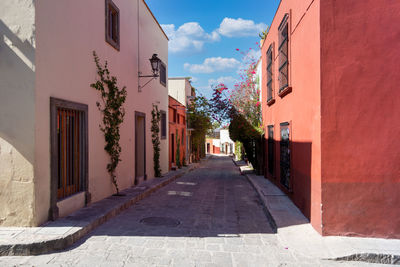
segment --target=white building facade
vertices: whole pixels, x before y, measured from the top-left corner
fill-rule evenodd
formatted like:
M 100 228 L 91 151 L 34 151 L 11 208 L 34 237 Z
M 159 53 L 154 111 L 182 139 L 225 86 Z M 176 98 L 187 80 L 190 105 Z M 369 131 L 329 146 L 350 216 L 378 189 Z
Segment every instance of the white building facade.
M 227 129 L 221 129 L 220 132 L 220 153 L 223 154 L 228 154 L 230 155 L 235 153 L 235 142 L 231 140 L 229 134 L 229 130 Z

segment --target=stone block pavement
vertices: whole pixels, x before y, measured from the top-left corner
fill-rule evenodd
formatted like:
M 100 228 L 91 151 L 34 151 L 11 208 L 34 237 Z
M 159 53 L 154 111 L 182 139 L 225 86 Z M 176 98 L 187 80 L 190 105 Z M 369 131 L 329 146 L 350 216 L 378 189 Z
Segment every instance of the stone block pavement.
M 355 237 L 335 236 L 321 236 L 311 225 L 308 220 L 294 204 L 287 195 L 283 193 L 280 189 L 267 179 L 262 176 L 255 175 L 251 167 L 247 166 L 243 161 L 233 161 L 240 168 L 240 172 L 247 178 L 257 192 L 264 206 L 271 225 L 274 229 L 280 242 L 290 250 L 300 255 L 307 257 L 315 258 L 360 261 L 375 263 L 400 265 L 400 240 L 396 239 L 370 238 Z
M 64 249 L 70 246 L 97 227 L 128 208 L 138 201 L 148 196 L 157 190 L 198 167 L 200 163 L 195 163 L 176 171 L 172 171 L 160 178 L 156 178 L 143 182 L 138 186 L 129 188 L 120 192 L 126 196 L 112 196 L 87 206 L 64 218 L 61 218 L 55 221 L 50 221 L 38 227 L 0 227 L 0 256 L 17 256 L 38 255 Z M 209 160 L 207 156 L 203 161 Z
M 271 226 L 257 192 L 246 177 L 242 175 L 229 157 L 214 156 L 209 160 L 172 182 L 132 205 L 92 231 L 68 248 L 36 256 L 0 256 L 0 266 L 154 266 L 231 266 L 235 267 L 252 266 L 297 266 L 386 266 L 388 265 L 349 261 L 354 259 L 326 260 L 319 253 L 314 254 L 298 249 L 294 244 L 284 239 L 279 228 L 275 229 Z M 296 242 L 314 249 L 313 239 L 309 240 L 303 239 Z

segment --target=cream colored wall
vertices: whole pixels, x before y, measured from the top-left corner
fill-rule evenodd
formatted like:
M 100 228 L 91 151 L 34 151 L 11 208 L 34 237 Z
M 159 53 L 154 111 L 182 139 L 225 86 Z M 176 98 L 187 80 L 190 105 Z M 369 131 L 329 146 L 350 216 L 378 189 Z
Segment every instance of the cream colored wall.
M 166 76 L 168 79 L 168 40 L 161 31 L 160 27 L 155 21 L 152 15 L 148 10 L 143 1 L 139 0 L 140 25 L 139 32 L 139 54 L 140 66 L 139 70 L 143 75 L 152 74 L 151 67 L 149 60 L 154 53 L 158 54 L 158 57 L 163 61 L 166 66 Z M 151 139 L 151 116 L 152 104 L 158 105 L 159 110 L 166 111 L 168 119 L 168 81 L 165 87 L 160 82 L 159 78 L 157 78 L 144 87 L 141 92 L 136 96 L 134 104 L 138 111 L 145 112 L 146 114 L 146 146 L 147 150 L 146 155 L 146 166 L 148 178 L 154 177 L 153 150 Z M 169 158 L 168 149 L 168 134 L 166 139 L 160 139 L 161 144 L 160 146 L 161 150 L 160 161 L 161 169 L 163 174 L 167 173 L 169 168 L 168 163 Z M 140 78 L 140 86 L 147 82 L 149 78 Z M 168 132 L 168 122 L 166 132 Z
M 148 60 L 153 53 L 158 53 L 160 58 L 167 64 L 168 60 L 167 40 L 141 0 L 137 1 L 127 0 L 113 0 L 120 11 L 120 51 L 116 50 L 105 41 L 105 6 L 104 1 L 92 0 L 78 1 L 58 0 L 42 0 L 36 1 L 37 9 L 37 68 L 36 85 L 35 132 L 36 152 L 35 173 L 37 187 L 36 194 L 36 224 L 46 222 L 50 203 L 50 118 L 49 107 L 50 97 L 55 97 L 88 105 L 89 147 L 89 189 L 93 203 L 115 193 L 115 192 L 106 168 L 109 158 L 104 149 L 104 138 L 99 126 L 101 115 L 95 104 L 100 99 L 97 91 L 89 86 L 98 79 L 91 51 L 95 50 L 102 61 L 107 60 L 111 74 L 117 76 L 119 87 L 126 86 L 128 94 L 125 106 L 125 118 L 120 130 L 121 137 L 120 142 L 122 148 L 121 159 L 117 172 L 119 188 L 124 189 L 133 185 L 135 174 L 135 125 L 135 111 L 146 112 L 146 160 L 148 177 L 154 177 L 150 126 L 152 103 L 157 103 L 161 109 L 167 111 L 167 88 L 160 85 L 158 80 L 152 82 L 144 88 L 142 93 L 138 93 L 138 62 L 140 61 L 140 71 L 150 74 L 150 64 Z M 168 139 L 161 141 L 161 164 L 164 173 L 168 169 Z M 139 6 L 141 32 L 138 34 L 137 8 Z M 138 36 L 140 40 L 140 49 L 138 52 Z M 146 81 L 141 79 L 141 83 Z
M 34 131 L 35 115 L 35 100 L 34 96 L 35 70 L 35 11 L 34 0 L 1 0 L 0 5 L 0 226 L 34 226 L 34 167 L 35 157 L 34 153 L 35 145 Z
M 171 78 L 173 79 L 168 79 L 168 94 L 175 99 L 180 103 L 186 106 L 186 87 L 187 79 L 185 78 Z

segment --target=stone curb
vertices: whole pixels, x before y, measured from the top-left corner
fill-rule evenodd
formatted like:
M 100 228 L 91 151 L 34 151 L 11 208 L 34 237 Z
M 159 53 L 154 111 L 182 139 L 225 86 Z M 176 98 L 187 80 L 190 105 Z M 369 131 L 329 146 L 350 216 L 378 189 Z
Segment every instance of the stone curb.
M 264 199 L 263 200 L 263 195 L 261 190 L 252 179 L 249 178 L 248 173 L 249 172 L 243 172 L 242 170 L 233 157 L 232 160 L 235 165 L 235 166 L 239 167 L 239 172 L 240 170 L 241 175 L 244 175 L 248 181 L 250 183 L 257 193 L 258 197 L 261 201 L 263 209 L 263 210 L 272 229 L 274 233 L 277 233 L 277 229 L 278 229 L 277 225 L 272 215 L 268 209 Z
M 65 235 L 54 236 L 54 238 L 30 243 L 8 244 L 0 245 L 0 256 L 25 256 L 45 254 L 65 249 L 72 245 L 77 241 L 99 226 L 128 208 L 140 200 L 146 197 L 184 175 L 196 169 L 202 162 L 206 162 L 210 157 L 201 160 L 200 163 L 195 163 L 173 175 L 163 180 L 165 181 L 153 182 L 163 178 L 155 178 L 149 181 L 155 183 L 141 192 L 131 192 L 136 189 L 134 187 L 123 190 L 121 193 L 127 195 L 124 197 L 120 197 L 121 203 L 114 204 L 117 197 L 111 196 L 82 209 L 76 212 L 84 213 L 86 210 L 93 209 L 104 204 L 111 204 L 111 208 L 100 214 L 96 214 L 87 220 L 80 221 L 73 219 L 74 215 L 58 220 L 59 221 L 67 221 L 72 226 L 78 228 Z M 49 228 L 53 222 L 54 223 L 58 221 L 50 222 Z M 144 184 L 139 186 L 146 186 L 146 182 Z
M 264 199 L 262 191 L 256 183 L 245 173 L 243 173 L 243 174 L 255 190 L 256 191 L 258 196 L 261 201 L 263 208 L 264 212 L 271 227 L 274 233 L 276 233 L 278 232 L 278 228 L 276 222 L 274 218 L 268 209 L 266 204 L 266 200 Z

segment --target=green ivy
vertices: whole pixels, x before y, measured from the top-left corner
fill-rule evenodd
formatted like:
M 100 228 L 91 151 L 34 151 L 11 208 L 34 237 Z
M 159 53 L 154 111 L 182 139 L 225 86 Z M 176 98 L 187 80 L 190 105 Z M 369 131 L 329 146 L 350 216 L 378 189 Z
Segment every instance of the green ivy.
M 178 130 L 176 130 L 176 142 L 177 146 L 176 151 L 176 164 L 178 168 L 181 168 L 182 166 L 180 158 L 180 139 L 178 135 Z
M 121 90 L 117 87 L 117 77 L 110 75 L 107 61 L 105 61 L 104 67 L 100 64 L 100 60 L 95 51 L 93 51 L 94 60 L 97 68 L 97 73 L 100 79 L 89 86 L 99 91 L 101 97 L 102 103 L 96 102 L 97 107 L 103 113 L 102 125 L 99 125 L 100 129 L 104 134 L 106 144 L 104 148 L 110 157 L 110 163 L 107 164 L 107 170 L 111 176 L 112 182 L 116 190 L 118 196 L 119 194 L 119 190 L 117 181 L 115 171 L 120 161 L 121 147 L 119 143 L 120 139 L 120 125 L 122 124 L 125 113 L 123 106 L 126 100 L 127 93 L 125 85 Z
M 153 105 L 152 116 L 152 121 L 151 119 L 152 124 L 151 129 L 152 133 L 153 155 L 154 169 L 154 173 L 155 177 L 161 177 L 160 158 L 160 137 L 159 139 L 160 128 L 159 123 L 160 125 L 161 115 L 157 105 Z

